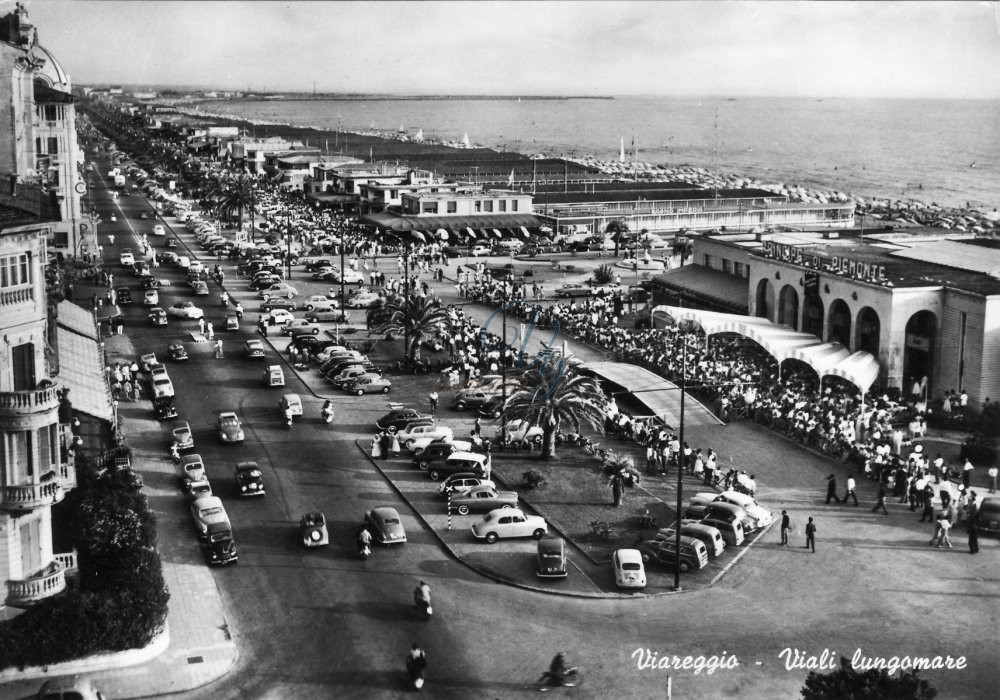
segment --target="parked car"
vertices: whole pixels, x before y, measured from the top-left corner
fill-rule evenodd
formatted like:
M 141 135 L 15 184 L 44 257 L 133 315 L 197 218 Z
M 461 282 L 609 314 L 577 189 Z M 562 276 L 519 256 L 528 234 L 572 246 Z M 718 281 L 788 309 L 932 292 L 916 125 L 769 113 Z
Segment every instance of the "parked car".
M 428 438 L 434 440 L 445 439 L 450 440 L 454 437 L 452 428 L 442 425 L 410 425 L 396 433 L 396 436 L 402 446 L 410 451 L 418 438 Z
M 471 530 L 474 537 L 485 540 L 489 544 L 495 543 L 499 539 L 525 537 L 540 539 L 547 534 L 547 525 L 542 517 L 524 514 L 520 509 L 513 509 L 501 508 L 490 512 L 472 526 Z
M 135 260 L 133 252 L 128 248 L 126 248 L 121 251 L 120 256 L 120 265 L 130 267 L 135 264 Z
M 172 437 L 177 443 L 180 450 L 184 450 L 193 449 L 194 443 L 192 432 L 190 426 L 187 421 L 177 421 L 172 426 Z
M 257 339 L 246 340 L 243 346 L 243 352 L 246 357 L 253 359 L 263 359 L 265 355 L 264 346 L 262 341 Z
M 329 544 L 329 536 L 325 517 L 323 513 L 318 511 L 306 513 L 300 518 L 300 532 L 302 539 L 303 545 L 308 548 L 321 546 L 325 546 Z
M 401 544 L 407 541 L 406 534 L 399 515 L 395 508 L 384 506 L 379 506 L 367 512 L 364 518 L 365 527 L 370 531 L 374 541 L 380 544 Z
M 380 301 L 381 297 L 379 295 L 372 292 L 362 292 L 351 297 L 347 300 L 346 305 L 351 308 L 370 308 Z
M 970 526 L 974 526 L 979 529 L 980 534 L 1000 534 L 1000 497 L 990 496 L 983 498 L 977 511 L 969 523 Z
M 499 491 L 495 487 L 483 486 L 477 486 L 460 493 L 453 494 L 450 500 L 451 508 L 460 515 L 466 515 L 473 511 L 491 511 L 497 509 L 508 509 L 517 507 L 518 499 L 518 493 L 511 491 Z
M 152 379 L 152 386 L 155 398 L 172 397 L 175 395 L 174 388 L 170 379 L 165 373 Z
M 258 293 L 258 298 L 266 301 L 273 297 L 283 297 L 291 299 L 298 294 L 298 290 L 287 283 L 278 282 L 262 288 Z
M 155 307 L 159 303 L 158 292 L 156 288 L 152 288 L 144 291 L 144 297 L 143 302 L 145 306 L 151 306 Z
M 288 318 L 292 318 L 291 312 L 295 309 L 295 305 L 294 301 L 288 299 L 270 298 L 262 303 L 260 309 L 266 313 L 272 314 L 276 311 L 288 311 Z M 276 324 L 282 322 L 276 319 L 274 322 Z M 283 316 L 279 318 L 287 318 Z
M 133 304 L 133 299 L 131 293 L 130 288 L 123 286 L 115 287 L 115 300 L 118 305 L 127 306 Z
M 212 496 L 193 501 L 190 508 L 195 527 L 199 537 L 203 539 L 207 537 L 210 524 L 215 523 L 222 523 L 229 524 L 229 517 L 220 498 Z
M 493 481 L 469 472 L 460 472 L 451 475 L 439 486 L 438 491 L 439 495 L 447 497 L 449 493 L 454 494 L 459 494 L 477 486 L 496 487 Z
M 479 244 L 481 245 L 475 245 L 468 251 L 468 255 L 475 257 L 484 256 L 488 256 L 492 254 L 492 252 L 489 246 Z
M 311 311 L 306 313 L 305 319 L 313 323 L 323 322 L 345 324 L 350 322 L 350 316 L 348 312 L 332 306 L 320 307 L 318 306 Z
M 281 326 L 281 334 L 289 336 L 297 335 L 303 333 L 318 335 L 320 328 L 317 324 L 305 319 L 294 319 L 294 317 Z
M 204 314 L 203 310 L 199 308 L 191 301 L 182 301 L 172 306 L 167 309 L 167 315 L 187 319 L 197 320 L 203 318 Z
M 565 284 L 559 287 L 554 291 L 554 296 L 562 298 L 588 296 L 590 296 L 592 292 L 591 288 L 585 285 L 577 283 L 572 283 L 568 284 Z
M 345 385 L 345 391 L 361 396 L 366 394 L 375 393 L 389 394 L 392 385 L 391 381 L 384 377 L 372 374 L 366 374 L 352 380 Z
M 417 460 L 423 457 L 432 459 L 439 455 L 446 457 L 454 451 L 471 451 L 473 444 L 471 441 L 459 440 L 454 440 L 450 437 L 446 438 L 437 438 L 428 436 L 418 438 L 411 444 L 409 448 L 411 452 Z
M 205 296 L 209 295 L 209 289 L 206 282 L 199 280 L 191 282 L 191 287 L 193 293 L 197 296 Z
M 231 411 L 225 411 L 218 414 L 216 429 L 218 437 L 222 442 L 229 443 L 242 442 L 245 438 L 245 433 L 242 427 L 241 421 L 236 413 Z
M 675 538 L 663 539 L 657 538 L 653 540 L 646 540 L 637 545 L 644 564 L 655 563 L 673 568 L 677 565 L 676 542 Z M 679 566 L 681 572 L 685 573 L 692 569 L 699 569 L 708 565 L 708 553 L 704 543 L 697 539 L 682 535 Z
M 168 343 L 167 350 L 167 354 L 168 358 L 174 361 L 184 361 L 188 359 L 188 354 L 181 341 L 172 341 Z
M 301 308 L 307 311 L 311 311 L 318 306 L 322 307 L 329 306 L 336 306 L 338 302 L 324 295 L 311 295 L 301 303 Z
M 717 557 L 725 551 L 725 541 L 720 531 L 716 528 L 698 521 L 681 519 L 680 524 L 681 535 L 695 538 L 703 542 L 710 557 Z M 675 537 L 677 531 L 673 528 L 663 528 L 656 534 L 656 539 L 671 539 Z
M 433 421 L 432 417 L 424 415 L 415 409 L 411 408 L 404 408 L 400 407 L 391 410 L 376 421 L 376 425 L 380 431 L 389 429 L 398 430 L 414 419 L 426 419 Z
M 496 245 L 497 249 L 506 252 L 516 252 L 521 250 L 524 246 L 524 242 L 518 239 L 510 238 L 498 241 Z
M 490 477 L 491 468 L 486 456 L 478 453 L 457 451 L 451 454 L 442 462 L 431 461 L 428 469 L 428 473 L 431 479 L 437 481 L 452 474 L 462 472 L 470 472 L 486 478 Z
M 188 482 L 186 486 L 186 494 L 190 502 L 201 498 L 211 497 L 213 494 L 210 482 L 206 479 Z
M 180 476 L 182 488 L 187 491 L 191 482 L 203 481 L 207 479 L 205 468 L 202 458 L 199 454 L 188 454 L 182 456 L 180 467 Z
M 237 489 L 239 495 L 244 497 L 265 495 L 265 488 L 262 473 L 257 463 L 250 461 L 238 463 L 235 470 L 234 476 Z
M 565 578 L 568 574 L 566 547 L 564 539 L 551 537 L 544 537 L 538 541 L 537 550 L 537 556 L 536 575 L 543 578 Z
M 621 588 L 646 588 L 646 577 L 641 552 L 636 549 L 617 549 L 613 555 L 612 564 L 616 585 Z

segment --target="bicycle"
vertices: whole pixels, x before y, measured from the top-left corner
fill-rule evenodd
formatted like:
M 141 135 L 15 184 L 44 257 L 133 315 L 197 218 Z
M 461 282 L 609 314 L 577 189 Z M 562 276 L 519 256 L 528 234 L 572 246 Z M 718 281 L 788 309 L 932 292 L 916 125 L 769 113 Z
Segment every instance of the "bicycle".
M 539 692 L 547 692 L 557 687 L 574 687 L 580 684 L 581 680 L 579 670 L 575 667 L 571 667 L 564 672 L 561 678 L 553 674 L 549 671 L 545 671 L 535 684 Z

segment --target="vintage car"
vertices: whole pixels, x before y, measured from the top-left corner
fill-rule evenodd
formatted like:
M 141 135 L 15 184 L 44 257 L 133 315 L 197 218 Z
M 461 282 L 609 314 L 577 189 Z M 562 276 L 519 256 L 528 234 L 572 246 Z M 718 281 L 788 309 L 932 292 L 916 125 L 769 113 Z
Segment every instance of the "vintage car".
M 412 451 L 415 444 L 418 439 L 427 438 L 434 440 L 445 439 L 450 441 L 454 437 L 452 428 L 444 425 L 427 425 L 411 424 L 402 429 L 397 432 L 397 437 L 401 445 L 407 449 Z
M 166 326 L 168 322 L 166 311 L 160 307 L 153 307 L 148 314 L 148 318 L 153 326 Z
M 194 449 L 194 442 L 192 432 L 190 426 L 187 421 L 177 421 L 172 426 L 172 439 L 176 441 L 180 450 Z
M 239 316 L 235 313 L 228 313 L 225 317 L 225 330 L 230 331 L 235 331 L 240 329 L 240 323 Z
M 266 313 L 271 313 L 277 310 L 283 310 L 289 312 L 288 316 L 273 317 L 272 324 L 279 324 L 283 319 L 292 317 L 290 312 L 294 310 L 296 306 L 295 302 L 289 299 L 271 298 L 262 303 L 260 309 Z
M 378 303 L 381 298 L 379 295 L 372 292 L 362 292 L 351 297 L 347 300 L 346 305 L 352 308 L 368 308 Z
M 291 299 L 298 294 L 298 290 L 294 287 L 286 283 L 278 282 L 258 289 L 258 298 L 264 301 L 274 297 L 284 297 L 287 299 Z
M 159 303 L 158 291 L 155 289 L 148 289 L 144 291 L 143 300 L 143 304 L 147 306 L 155 306 Z
M 163 286 L 163 283 L 155 277 L 151 275 L 146 275 L 141 278 L 140 283 L 144 291 L 145 290 L 157 290 Z
M 200 538 L 206 538 L 209 530 L 209 525 L 213 523 L 220 523 L 229 524 L 229 517 L 220 498 L 214 496 L 198 499 L 192 502 L 190 509 L 196 530 Z
M 191 301 L 182 301 L 172 306 L 167 309 L 167 315 L 181 318 L 197 320 L 204 317 L 204 312 Z
M 160 365 L 155 353 L 145 353 L 140 356 L 139 363 L 140 368 L 143 372 L 148 373 L 150 372 L 153 366 Z
M 243 346 L 243 352 L 246 357 L 253 359 L 263 359 L 265 355 L 264 346 L 262 341 L 257 339 L 246 340 Z
M 204 281 L 199 280 L 197 281 L 192 281 L 190 286 L 193 292 L 196 296 L 205 296 L 209 295 L 209 289 L 207 285 Z
M 645 540 L 637 546 L 644 563 L 656 563 L 671 568 L 677 566 L 676 543 L 675 538 L 662 539 L 658 538 L 653 540 Z M 699 569 L 708 565 L 708 553 L 704 543 L 700 540 L 682 535 L 680 539 L 681 542 L 679 568 L 683 574 L 693 569 Z
M 484 477 L 489 478 L 491 470 L 490 463 L 485 455 L 473 452 L 464 452 L 459 451 L 451 453 L 444 461 L 439 462 L 431 461 L 427 471 L 431 479 L 437 481 L 459 472 L 470 472 Z
M 748 517 L 752 520 L 752 531 L 770 525 L 773 520 L 773 514 L 768 510 L 760 506 L 751 496 L 734 491 L 725 491 L 721 493 L 707 492 L 695 493 L 684 512 L 684 518 L 697 520 L 702 518 L 708 505 L 712 503 L 728 503 L 743 509 Z
M 188 359 L 188 355 L 186 349 L 181 341 L 172 341 L 168 343 L 167 350 L 167 354 L 168 358 L 174 361 L 184 361 Z
M 178 246 L 178 242 L 176 238 L 171 237 L 167 239 L 166 244 L 167 248 L 175 248 Z
M 301 333 L 305 333 L 314 335 L 318 335 L 320 328 L 317 324 L 311 322 L 305 319 L 296 319 L 292 318 L 280 327 L 281 335 L 293 336 Z
M 408 448 L 418 460 L 422 457 L 429 459 L 434 459 L 441 456 L 446 457 L 455 451 L 470 451 L 474 445 L 471 441 L 457 440 L 450 438 L 438 438 L 431 436 L 416 438 Z
M 415 409 L 399 407 L 391 410 L 376 421 L 376 426 L 381 430 L 386 430 L 391 429 L 394 431 L 398 430 L 415 419 L 422 418 L 433 420 L 430 416 L 425 416 Z
M 405 531 L 396 508 L 385 506 L 379 506 L 367 512 L 364 518 L 365 527 L 370 531 L 374 541 L 380 544 L 398 544 L 407 542 Z
M 122 306 L 133 305 L 133 300 L 132 295 L 129 287 L 121 286 L 115 288 L 115 299 L 117 304 Z
M 322 512 L 310 512 L 303 515 L 300 520 L 300 532 L 302 539 L 303 545 L 308 548 L 329 545 L 329 539 L 325 516 Z
M 473 511 L 483 512 L 498 509 L 508 509 L 517 507 L 518 499 L 518 493 L 510 491 L 500 491 L 493 487 L 485 486 L 475 486 L 461 493 L 452 494 L 449 507 L 460 515 L 466 515 Z
M 359 396 L 370 393 L 380 393 L 387 394 L 390 392 L 392 384 L 387 378 L 371 374 L 365 374 L 351 381 L 344 386 L 346 392 L 355 394 Z
M 130 267 L 135 264 L 135 260 L 134 255 L 130 248 L 126 248 L 121 251 L 120 256 L 120 263 L 122 266 L 126 266 Z
M 257 463 L 250 461 L 237 463 L 234 476 L 237 489 L 239 495 L 244 497 L 257 496 L 265 496 L 265 488 L 262 473 Z
M 242 442 L 245 438 L 245 434 L 240 420 L 237 414 L 231 411 L 225 411 L 218 414 L 216 429 L 219 439 L 225 443 L 229 443 Z
M 152 229 L 152 235 L 157 236 L 165 236 L 166 232 L 164 226 L 161 224 L 155 224 Z
M 478 486 L 495 487 L 494 482 L 471 472 L 460 472 L 451 475 L 439 486 L 438 491 L 439 495 L 446 497 L 450 494 L 458 494 Z
M 152 403 L 155 416 L 160 421 L 176 418 L 178 415 L 172 397 L 161 397 L 154 398 Z
M 207 479 L 205 468 L 202 458 L 199 454 L 188 454 L 181 457 L 180 471 L 181 487 L 187 490 L 190 483 Z
M 152 387 L 154 395 L 154 398 L 173 397 L 175 393 L 174 388 L 170 379 L 166 374 L 161 374 L 152 378 Z
M 621 588 L 646 588 L 646 577 L 642 555 L 638 549 L 617 549 L 613 555 L 612 564 L 616 585 Z
M 566 546 L 562 538 L 545 537 L 538 541 L 537 550 L 537 557 L 536 576 L 543 578 L 564 578 L 568 576 Z
M 193 501 L 202 498 L 209 497 L 213 495 L 210 482 L 206 479 L 196 481 L 191 481 L 186 484 L 186 493 L 189 500 Z
M 264 386 L 269 387 L 281 387 L 285 386 L 285 379 L 281 365 L 271 365 L 263 371 Z
M 554 293 L 556 297 L 561 297 L 566 298 L 571 297 L 590 296 L 592 292 L 591 288 L 582 284 L 572 283 L 563 285 L 555 289 Z
M 507 538 L 530 537 L 540 539 L 547 534 L 547 525 L 542 517 L 524 514 L 520 509 L 501 508 L 492 511 L 472 526 L 471 530 L 474 537 L 485 540 L 489 544 L 495 543 L 498 539 Z

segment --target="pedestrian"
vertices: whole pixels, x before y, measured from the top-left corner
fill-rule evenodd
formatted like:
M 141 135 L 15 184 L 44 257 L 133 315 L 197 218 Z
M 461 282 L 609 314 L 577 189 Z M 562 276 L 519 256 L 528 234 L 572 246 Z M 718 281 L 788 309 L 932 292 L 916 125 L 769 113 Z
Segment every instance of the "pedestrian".
M 240 322 L 243 316 L 243 308 L 240 302 L 236 302 L 234 309 L 237 317 Z
M 620 507 L 623 495 L 623 484 L 620 474 L 615 474 L 611 479 L 611 484 L 613 496 L 613 502 L 615 507 Z
M 997 488 L 998 474 L 998 467 L 994 465 L 989 468 L 987 473 L 990 481 L 989 493 L 996 493 Z
M 940 529 L 940 538 L 937 544 L 937 548 L 941 548 L 944 544 L 949 548 L 953 547 L 949 537 L 949 532 L 952 525 L 945 517 L 939 521 Z
M 812 552 L 815 553 L 815 539 L 816 527 L 811 516 L 810 518 L 809 516 L 807 524 L 805 527 L 806 541 L 804 548 L 811 548 Z
M 931 489 L 929 494 L 925 494 L 925 497 L 920 522 L 933 522 L 934 520 L 935 510 L 933 502 L 934 495 L 932 487 L 927 487 Z M 946 506 L 944 510 L 948 510 Z M 942 495 L 944 492 L 942 489 Z
M 877 512 L 881 509 L 884 514 L 888 514 L 885 503 L 886 495 L 886 490 L 884 486 L 880 486 L 876 504 L 872 510 L 873 513 Z
M 963 486 L 967 489 L 970 487 L 972 475 L 974 467 L 969 459 L 967 458 L 963 469 L 962 476 L 962 482 Z
M 108 242 L 110 246 L 113 246 L 115 242 L 115 237 L 113 233 L 109 233 L 111 234 L 108 234 Z
M 371 456 L 373 459 L 377 459 L 381 458 L 382 454 L 381 447 L 381 436 L 377 433 L 373 438 L 371 446 Z
M 206 328 L 206 323 L 203 317 L 198 319 L 199 327 L 199 332 L 204 335 Z
M 438 400 L 439 396 L 436 389 L 432 389 L 432 390 L 428 397 L 430 406 L 431 413 L 436 413 L 438 406 Z
M 979 544 L 978 527 L 975 525 L 970 525 L 968 529 L 968 543 L 970 554 L 977 554 L 979 551 Z
M 781 546 L 788 546 L 788 536 L 791 526 L 791 521 L 786 510 L 782 510 L 781 531 Z
M 206 331 L 208 340 L 210 341 L 214 340 L 214 325 L 210 322 L 206 322 Z
M 390 447 L 392 454 L 393 458 L 398 458 L 400 453 L 400 444 L 397 433 L 393 433 L 391 437 L 391 443 Z
M 221 338 L 216 341 L 215 351 L 215 355 L 216 359 L 224 359 L 223 346 L 223 342 Z
M 481 420 L 478 416 L 475 420 L 474 426 L 472 432 L 473 435 L 477 437 L 481 437 L 482 427 Z
M 827 478 L 828 483 L 827 488 L 827 494 L 825 503 L 829 504 L 832 498 L 839 505 L 841 501 L 836 492 L 837 488 L 837 482 L 834 474 L 830 474 Z
M 859 504 L 855 493 L 856 483 L 853 474 L 848 477 L 846 487 L 845 495 L 842 500 L 845 505 L 850 497 L 854 500 L 853 505 L 858 506 Z

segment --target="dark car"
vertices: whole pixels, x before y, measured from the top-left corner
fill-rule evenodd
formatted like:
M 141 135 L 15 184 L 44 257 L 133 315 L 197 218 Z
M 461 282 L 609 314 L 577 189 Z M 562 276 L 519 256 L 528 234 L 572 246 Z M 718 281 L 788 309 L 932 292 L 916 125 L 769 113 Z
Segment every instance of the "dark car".
M 143 290 L 158 289 L 162 286 L 160 281 L 155 277 L 151 275 L 147 275 L 142 277 L 141 282 Z
M 413 465 L 424 471 L 428 470 L 431 463 L 437 461 L 443 461 L 454 452 L 459 451 L 459 447 L 449 440 L 434 440 L 426 446 L 415 459 Z
M 188 354 L 181 341 L 171 341 L 167 347 L 167 355 L 169 359 L 176 361 L 183 361 L 188 359 Z
M 550 537 L 543 537 L 537 544 L 537 562 L 536 575 L 543 578 L 564 578 L 568 576 L 566 549 L 564 539 Z
M 496 419 L 501 416 L 501 410 L 503 406 L 503 397 L 494 395 L 480 405 L 477 411 L 478 415 L 485 418 Z
M 265 490 L 264 483 L 261 471 L 257 463 L 249 461 L 237 463 L 235 474 L 235 482 L 239 495 L 244 497 L 259 496 L 265 496 Z
M 1000 497 L 987 497 L 982 500 L 979 508 L 971 520 L 969 526 L 974 525 L 979 529 L 980 534 L 1000 534 Z
M 315 335 L 303 334 L 297 334 L 292 336 L 293 340 L 289 347 L 296 347 L 300 352 L 307 349 L 311 353 L 317 353 L 321 351 L 321 348 L 326 347 L 328 343 L 333 342 L 320 338 Z
M 294 311 L 296 306 L 295 301 L 288 299 L 280 299 L 272 297 L 261 304 L 260 310 L 266 313 L 276 309 L 284 309 L 290 311 Z
M 129 287 L 115 287 L 116 301 L 118 305 L 133 305 L 133 300 Z
M 249 283 L 248 287 L 250 291 L 258 291 L 268 289 L 273 285 L 278 283 L 282 280 L 275 275 L 270 274 L 255 278 Z
M 381 430 L 385 430 L 391 428 L 398 430 L 402 428 L 408 423 L 417 419 L 423 419 L 430 418 L 430 416 L 425 416 L 415 409 L 409 408 L 398 408 L 392 410 L 377 420 L 376 425 Z
M 178 414 L 174 405 L 172 397 L 158 397 L 153 399 L 153 409 L 157 419 L 161 421 L 176 418 Z
M 367 512 L 364 519 L 365 525 L 372 535 L 375 542 L 382 544 L 402 544 L 407 542 L 406 534 L 399 515 L 395 508 L 384 506 L 379 506 Z
M 548 254 L 559 251 L 559 247 L 556 245 L 548 242 L 544 243 L 530 243 L 525 246 L 519 251 L 518 255 L 523 256 L 534 257 L 541 254 Z
M 334 267 L 334 262 L 330 259 L 322 258 L 317 260 L 313 260 L 309 262 L 304 266 L 306 271 L 312 272 L 313 271 L 323 267 Z

